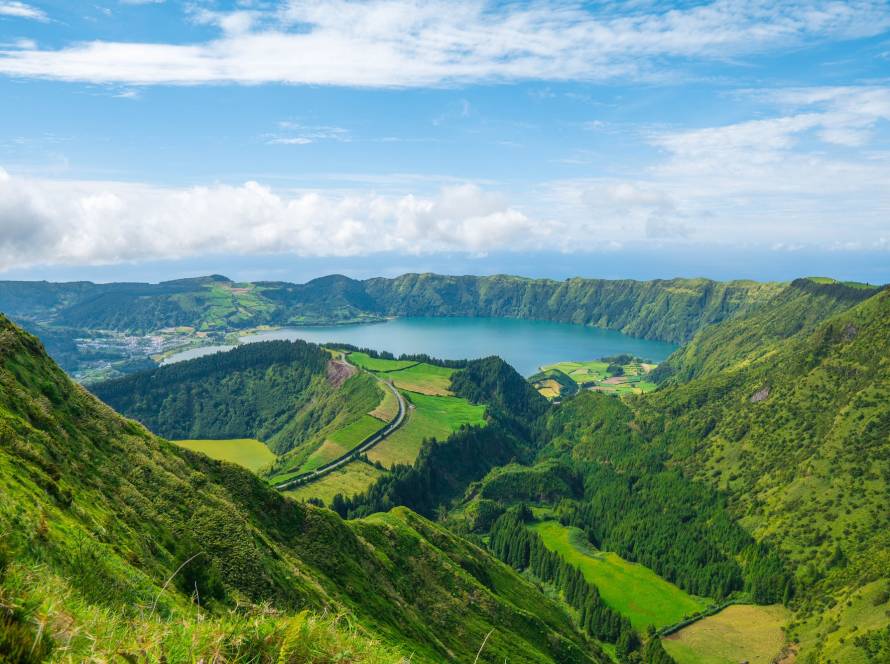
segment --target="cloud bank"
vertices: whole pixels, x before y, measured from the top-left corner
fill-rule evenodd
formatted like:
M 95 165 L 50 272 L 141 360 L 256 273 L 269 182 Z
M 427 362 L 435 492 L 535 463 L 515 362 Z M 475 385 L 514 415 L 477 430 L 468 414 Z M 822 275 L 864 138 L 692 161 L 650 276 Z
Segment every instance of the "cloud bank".
M 648 133 L 645 139 L 659 156 L 633 177 L 594 177 L 541 182 L 519 191 L 500 193 L 473 183 L 451 183 L 432 196 L 410 193 L 423 178 L 402 177 L 395 193 L 374 193 L 382 178 L 351 179 L 352 189 L 281 191 L 253 181 L 238 185 L 172 188 L 118 182 L 70 181 L 21 177 L 0 169 L 0 270 L 46 264 L 84 265 L 181 258 L 209 254 L 250 254 L 291 253 L 298 256 L 358 256 L 386 252 L 404 255 L 542 251 L 579 252 L 616 248 L 630 243 L 753 246 L 789 249 L 890 250 L 890 153 L 877 135 L 890 119 L 890 88 L 860 86 L 748 91 L 781 109 L 775 116 L 720 126 Z M 342 128 L 283 123 L 273 141 L 349 140 Z
M 317 192 L 283 194 L 252 181 L 241 185 L 169 189 L 115 182 L 73 182 L 15 177 L 0 169 L 0 270 L 39 264 L 102 264 L 163 258 L 180 258 L 202 254 L 252 254 L 288 252 L 301 256 L 354 256 L 388 251 L 415 254 L 447 251 L 484 252 L 498 247 L 533 248 L 546 239 L 547 228 L 535 225 L 526 215 L 509 205 L 503 197 L 471 185 L 446 187 L 436 197 L 383 196 L 359 192 L 352 194 L 328 194 Z
M 217 27 L 218 38 L 187 44 L 87 41 L 55 49 L 0 49 L 0 73 L 14 76 L 130 85 L 230 83 L 249 84 L 275 83 L 372 87 L 406 87 L 523 80 L 599 80 L 652 77 L 669 59 L 719 59 L 819 41 L 874 36 L 890 28 L 890 7 L 882 0 L 785 0 L 722 0 L 676 9 L 657 2 L 630 3 L 623 9 L 597 3 L 533 2 L 500 4 L 478 0 L 417 2 L 413 0 L 290 0 L 273 9 L 224 12 L 194 11 L 192 20 Z M 19 2 L 0 3 L 0 11 L 37 11 Z

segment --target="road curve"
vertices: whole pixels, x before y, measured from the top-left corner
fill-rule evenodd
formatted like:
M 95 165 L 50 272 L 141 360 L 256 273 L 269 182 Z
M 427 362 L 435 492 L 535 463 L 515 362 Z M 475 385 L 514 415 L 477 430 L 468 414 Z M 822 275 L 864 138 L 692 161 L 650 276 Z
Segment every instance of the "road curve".
M 376 432 L 368 437 L 357 446 L 339 457 L 307 473 L 302 473 L 274 487 L 279 490 L 287 490 L 314 481 L 353 460 L 356 456 L 366 452 L 375 446 L 396 430 L 403 424 L 407 411 L 407 407 L 404 398 L 392 384 L 384 379 L 380 381 L 396 396 L 398 404 L 398 413 L 392 420 Z

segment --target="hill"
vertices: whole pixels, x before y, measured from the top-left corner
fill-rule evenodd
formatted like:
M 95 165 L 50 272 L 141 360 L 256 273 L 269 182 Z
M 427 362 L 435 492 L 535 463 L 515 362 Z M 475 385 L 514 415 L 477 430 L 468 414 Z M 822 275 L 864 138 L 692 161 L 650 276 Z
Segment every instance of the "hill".
M 264 326 L 290 326 L 381 321 L 392 316 L 453 316 L 526 318 L 581 324 L 611 329 L 644 338 L 684 343 L 703 327 L 755 309 L 782 291 L 784 284 L 743 281 L 722 283 L 704 279 L 681 279 L 642 281 L 575 278 L 563 281 L 497 275 L 488 277 L 409 274 L 392 279 L 375 278 L 360 282 L 337 274 L 300 284 L 281 282 L 237 283 L 219 275 L 163 282 L 95 284 L 91 283 L 0 282 L 0 310 L 44 339 L 54 358 L 82 380 L 102 380 L 145 368 L 145 363 L 181 347 L 232 342 L 234 333 Z
M 697 362 L 699 378 L 663 389 L 633 403 L 638 425 L 686 474 L 714 486 L 729 497 L 728 509 L 756 538 L 773 543 L 794 573 L 797 617 L 791 632 L 814 657 L 856 661 L 864 654 L 854 644 L 857 630 L 883 628 L 889 621 L 885 610 L 874 608 L 863 617 L 859 604 L 875 600 L 876 608 L 888 581 L 890 516 L 890 360 L 890 291 L 885 289 L 788 338 L 776 333 L 774 311 L 767 310 L 730 324 L 765 331 L 758 354 L 740 363 L 734 355 L 745 343 L 724 350 L 720 344 L 701 343 Z
M 342 391 L 327 376 L 330 355 L 321 347 L 301 341 L 272 341 L 244 345 L 224 353 L 218 353 L 92 385 L 91 391 L 119 412 L 138 420 L 158 435 L 173 439 L 224 439 L 253 438 L 262 440 L 274 451 L 281 454 L 300 446 L 332 422 L 350 419 L 354 410 L 356 418 L 377 404 L 381 395 L 374 386 L 358 377 L 349 378 Z
M 813 331 L 821 322 L 832 316 L 848 309 L 876 294 L 881 289 L 861 284 L 842 283 L 827 279 L 802 278 L 795 280 L 774 297 L 753 312 L 743 313 L 721 324 L 705 326 L 687 343 L 656 369 L 653 377 L 662 382 L 670 377 L 675 383 L 684 382 L 698 376 L 717 373 L 722 370 L 743 366 L 761 357 L 771 345 L 784 339 Z
M 578 632 L 562 607 L 479 548 L 405 509 L 346 523 L 331 511 L 296 503 L 275 492 L 246 470 L 176 447 L 117 414 L 67 378 L 49 359 L 37 340 L 0 317 L 0 533 L 0 659 L 16 661 L 111 659 L 307 662 L 306 648 L 315 650 L 314 661 L 390 662 L 412 653 L 413 661 L 471 660 L 486 641 L 478 661 L 563 662 L 603 661 L 599 649 Z

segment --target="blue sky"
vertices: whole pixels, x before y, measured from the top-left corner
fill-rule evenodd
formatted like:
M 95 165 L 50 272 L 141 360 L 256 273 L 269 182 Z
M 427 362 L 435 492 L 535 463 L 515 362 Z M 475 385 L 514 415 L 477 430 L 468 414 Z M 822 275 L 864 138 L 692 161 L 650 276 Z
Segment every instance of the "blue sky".
M 359 276 L 428 270 L 444 272 L 511 272 L 536 276 L 670 277 L 674 275 L 786 279 L 802 273 L 890 282 L 890 3 L 882 2 L 543 2 L 282 1 L 200 2 L 98 0 L 87 2 L 0 1 L 0 278 L 152 280 L 219 271 L 235 278 L 303 279 L 335 271 Z

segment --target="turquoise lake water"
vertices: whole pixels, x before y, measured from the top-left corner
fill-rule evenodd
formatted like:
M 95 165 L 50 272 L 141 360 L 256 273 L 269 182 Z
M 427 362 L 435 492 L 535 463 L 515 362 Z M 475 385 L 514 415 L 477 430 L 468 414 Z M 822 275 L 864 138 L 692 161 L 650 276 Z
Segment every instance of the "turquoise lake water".
M 380 323 L 334 326 L 316 326 L 281 329 L 242 337 L 242 343 L 279 339 L 301 339 L 315 343 L 338 342 L 395 353 L 423 353 L 443 359 L 463 359 L 499 355 L 525 376 L 535 373 L 540 366 L 566 360 L 588 360 L 625 353 L 656 362 L 664 360 L 677 346 L 670 343 L 634 338 L 615 331 L 564 323 L 500 318 L 399 318 Z M 189 359 L 226 348 L 225 347 L 191 349 L 170 357 L 167 362 Z

